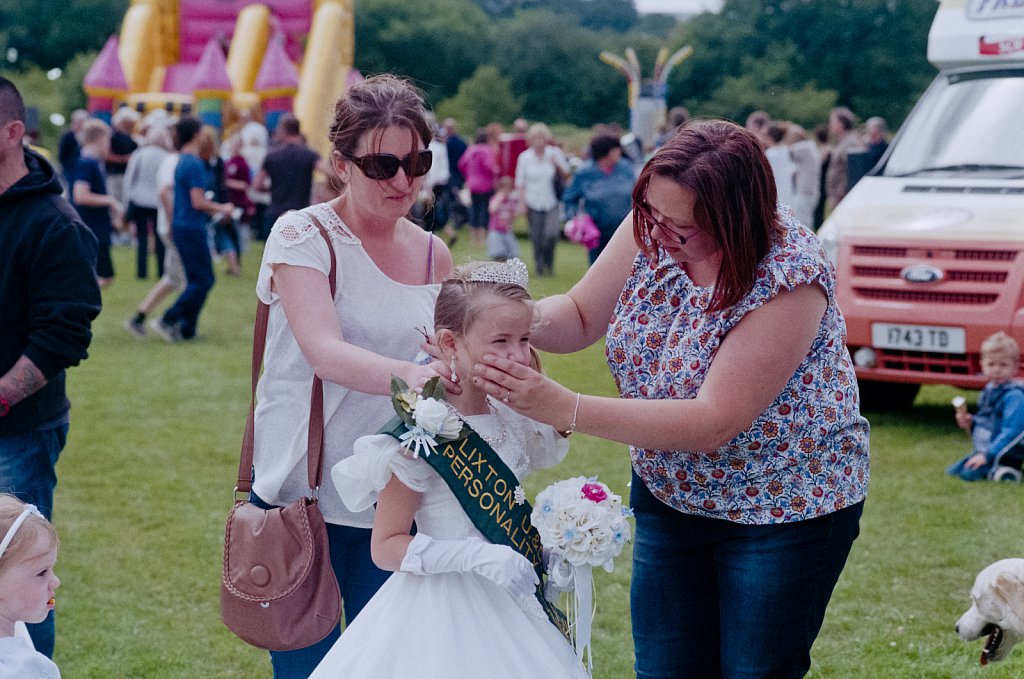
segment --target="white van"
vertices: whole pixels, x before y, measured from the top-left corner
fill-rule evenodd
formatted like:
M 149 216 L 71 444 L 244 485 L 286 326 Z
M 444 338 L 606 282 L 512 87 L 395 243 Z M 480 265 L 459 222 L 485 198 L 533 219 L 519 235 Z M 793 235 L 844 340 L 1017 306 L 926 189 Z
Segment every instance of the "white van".
M 922 383 L 941 383 L 976 389 L 986 383 L 980 372 L 979 349 L 981 342 L 998 329 L 1010 333 L 1024 347 L 1024 0 L 942 0 L 929 35 L 928 58 L 941 71 L 913 109 L 879 163 L 855 185 L 822 226 L 819 235 L 837 269 L 839 304 L 848 324 L 848 346 L 853 357 L 866 410 L 910 407 Z

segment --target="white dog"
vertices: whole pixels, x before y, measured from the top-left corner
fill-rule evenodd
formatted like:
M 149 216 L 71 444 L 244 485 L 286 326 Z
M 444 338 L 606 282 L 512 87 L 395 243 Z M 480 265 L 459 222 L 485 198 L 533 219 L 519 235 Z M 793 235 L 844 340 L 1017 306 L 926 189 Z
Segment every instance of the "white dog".
M 956 631 L 963 640 L 972 641 L 983 636 L 988 636 L 980 658 L 981 665 L 1005 659 L 1014 645 L 1024 640 L 1024 558 L 1011 558 L 998 561 L 988 566 L 978 574 L 971 592 L 972 605 L 956 622 Z

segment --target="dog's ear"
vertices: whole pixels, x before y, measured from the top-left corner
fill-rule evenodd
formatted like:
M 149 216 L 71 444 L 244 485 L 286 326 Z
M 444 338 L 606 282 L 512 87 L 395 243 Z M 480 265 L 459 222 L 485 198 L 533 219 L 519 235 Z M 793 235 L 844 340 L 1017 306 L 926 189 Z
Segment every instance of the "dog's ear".
M 992 585 L 992 589 L 997 598 L 1004 602 L 1009 610 L 1024 626 L 1024 578 L 1014 573 L 1001 573 L 995 579 Z

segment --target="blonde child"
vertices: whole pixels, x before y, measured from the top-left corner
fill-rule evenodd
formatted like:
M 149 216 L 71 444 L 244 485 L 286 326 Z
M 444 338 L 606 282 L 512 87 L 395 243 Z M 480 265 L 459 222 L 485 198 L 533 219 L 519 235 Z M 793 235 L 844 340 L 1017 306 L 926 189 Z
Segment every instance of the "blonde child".
M 1003 468 L 1008 465 L 1002 459 L 1024 433 L 1024 386 L 1015 380 L 1019 367 L 1019 344 L 1004 332 L 997 332 L 982 342 L 980 355 L 982 371 L 989 381 L 979 395 L 977 413 L 972 416 L 960 400 L 955 401 L 957 425 L 971 434 L 973 451 L 948 468 L 947 473 L 968 481 L 988 479 L 1020 481 L 1019 461 L 1016 475 Z
M 34 649 L 26 637 L 15 633 L 18 622 L 37 623 L 45 619 L 54 605 L 54 593 L 60 582 L 53 571 L 59 542 L 55 530 L 34 505 L 25 504 L 10 495 L 0 494 L 0 590 L 0 679 L 59 679 L 60 674 L 55 664 L 48 658 Z
M 487 251 L 488 257 L 494 260 L 502 261 L 519 256 L 519 247 L 512 229 L 516 214 L 519 210 L 519 201 L 514 188 L 514 182 L 512 178 L 506 176 L 499 179 L 496 186 L 496 191 L 489 204 L 489 210 L 490 214 L 487 239 Z
M 392 433 L 358 438 L 353 456 L 335 465 L 331 473 L 344 501 L 353 509 L 378 503 L 371 540 L 371 556 L 378 567 L 395 572 L 344 632 L 310 679 L 341 677 L 472 677 L 476 679 L 535 677 L 578 679 L 587 676 L 569 643 L 547 617 L 535 595 L 538 580 L 531 561 L 511 546 L 487 541 L 440 474 L 422 457 L 409 456 Z M 506 262 L 466 265 L 442 284 L 435 308 L 435 346 L 463 391 L 447 397 L 452 410 L 439 409 L 446 421 L 451 416 L 473 429 L 518 480 L 532 470 L 552 466 L 563 460 L 569 444 L 551 427 L 517 414 L 501 401 L 491 398 L 468 378 L 484 354 L 496 354 L 526 366 L 532 362 L 530 338 L 535 319 L 533 304 L 526 290 L 527 270 L 519 259 Z M 476 457 L 477 449 L 465 439 L 470 461 L 481 473 L 464 483 L 470 495 L 482 498 L 492 486 L 480 482 L 496 473 L 492 458 Z M 431 453 L 447 464 L 443 445 Z M 463 479 L 474 475 L 473 470 L 462 466 Z M 414 519 L 418 532 L 410 534 Z

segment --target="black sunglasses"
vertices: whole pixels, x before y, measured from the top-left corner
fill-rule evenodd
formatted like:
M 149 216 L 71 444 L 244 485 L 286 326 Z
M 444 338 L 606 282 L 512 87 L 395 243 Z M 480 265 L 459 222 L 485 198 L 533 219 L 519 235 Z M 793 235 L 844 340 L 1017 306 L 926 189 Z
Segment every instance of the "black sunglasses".
M 369 154 L 359 157 L 349 155 L 348 157 L 363 173 L 368 178 L 374 180 L 388 180 L 394 178 L 400 168 L 403 169 L 407 177 L 420 177 L 428 173 L 432 165 L 432 151 L 424 149 L 404 156 L 400 159 L 396 155 L 384 153 L 376 154 Z

